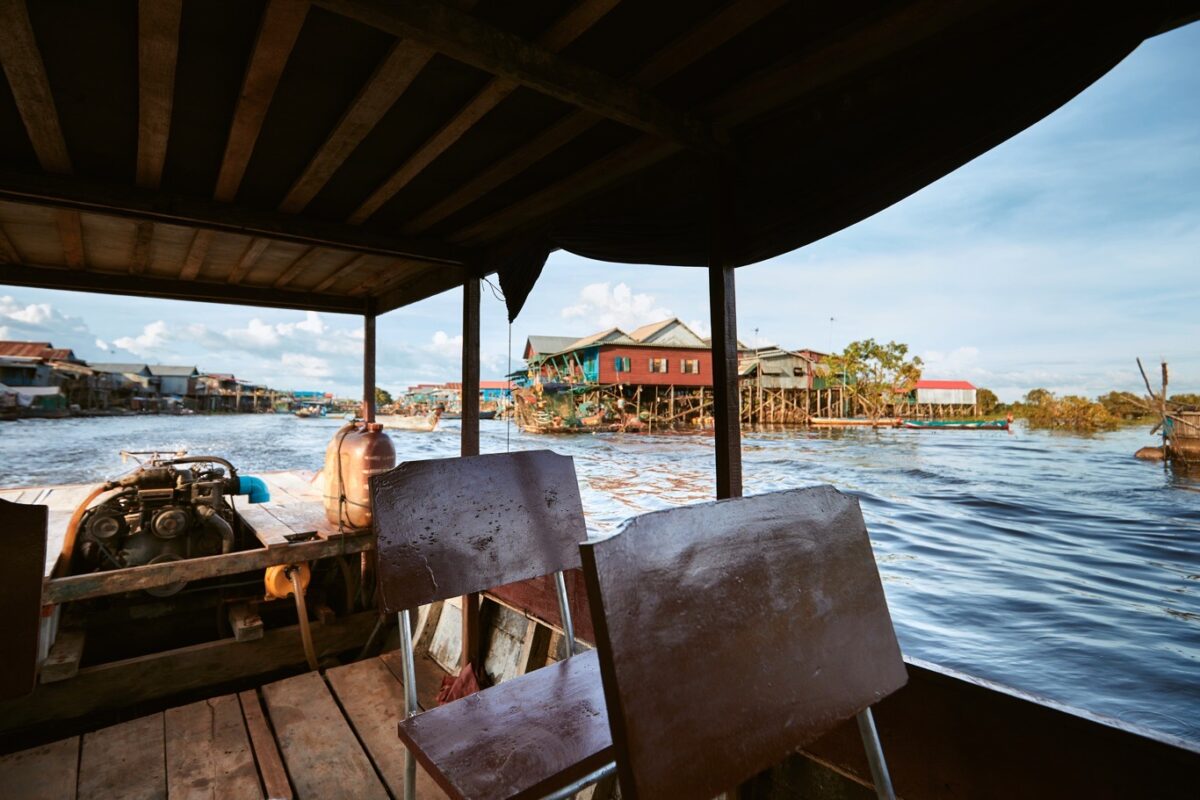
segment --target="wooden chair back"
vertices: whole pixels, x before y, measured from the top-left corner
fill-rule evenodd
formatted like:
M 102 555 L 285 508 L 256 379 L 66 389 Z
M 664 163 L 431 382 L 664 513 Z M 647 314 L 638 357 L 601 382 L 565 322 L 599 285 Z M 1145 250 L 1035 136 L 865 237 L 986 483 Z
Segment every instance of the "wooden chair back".
M 0 700 L 26 695 L 35 690 L 47 537 L 48 510 L 46 506 L 15 503 L 0 499 L 0 608 L 5 609 L 5 655 L 0 660 Z
M 383 608 L 390 613 L 580 566 L 578 546 L 587 536 L 573 459 L 545 450 L 406 462 L 372 479 L 373 522 L 377 535 L 378 566 Z
M 581 547 L 622 794 L 627 798 L 709 798 L 734 787 L 904 685 L 906 675 L 858 501 L 826 485 L 655 512 L 633 519 L 617 534 Z

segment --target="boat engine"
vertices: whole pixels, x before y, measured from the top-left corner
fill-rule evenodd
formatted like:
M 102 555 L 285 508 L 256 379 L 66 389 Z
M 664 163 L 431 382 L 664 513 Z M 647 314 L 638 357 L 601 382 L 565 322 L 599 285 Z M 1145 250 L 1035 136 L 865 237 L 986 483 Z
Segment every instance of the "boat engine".
M 237 522 L 227 496 L 250 493 L 252 503 L 266 488 L 258 478 L 240 478 L 230 462 L 215 456 L 185 456 L 163 459 L 156 457 L 127 476 L 104 485 L 105 491 L 118 490 L 115 494 L 87 510 L 79 520 L 70 571 L 75 574 L 139 566 L 230 552 L 238 548 L 235 533 Z M 183 588 L 181 584 L 155 592 L 166 595 Z

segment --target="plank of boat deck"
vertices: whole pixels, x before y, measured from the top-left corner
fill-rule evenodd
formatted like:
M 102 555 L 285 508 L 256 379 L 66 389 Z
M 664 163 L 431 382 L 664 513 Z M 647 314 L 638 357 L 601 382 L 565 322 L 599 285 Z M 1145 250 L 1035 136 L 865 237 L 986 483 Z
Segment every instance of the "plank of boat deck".
M 291 786 L 279 752 L 277 744 L 266 720 L 258 694 L 254 688 L 240 692 L 238 697 L 255 757 L 267 795 L 272 800 L 294 800 Z
M 305 474 L 291 471 L 283 471 L 266 473 L 262 476 L 272 490 L 300 499 L 308 499 L 320 502 L 321 498 L 321 486 L 319 482 L 314 483 Z
M 167 788 L 171 800 L 219 800 L 223 798 L 262 798 L 262 792 L 239 701 L 235 695 L 226 695 L 165 710 L 165 749 Z
M 24 800 L 71 800 L 75 798 L 78 774 L 80 736 L 70 738 L 14 753 L 0 758 L 0 797 Z
M 118 796 L 124 800 L 156 800 L 167 797 L 164 750 L 164 718 L 161 712 L 83 735 L 79 770 L 78 795 L 79 800 L 109 800 Z
M 238 513 L 244 522 L 248 525 L 262 545 L 267 548 L 282 547 L 291 544 L 286 537 L 295 532 L 260 505 L 244 505 L 238 508 Z
M 325 675 L 346 715 L 379 773 L 394 796 L 401 797 L 403 792 L 404 764 L 405 750 L 396 733 L 396 725 L 403 716 L 403 686 L 381 659 L 370 659 L 329 670 Z M 419 798 L 447 798 L 425 770 L 418 768 L 417 781 L 417 794 Z
M 299 798 L 378 798 L 385 800 L 389 797 L 372 765 L 318 673 L 310 672 L 263 686 L 262 691 L 284 760 Z

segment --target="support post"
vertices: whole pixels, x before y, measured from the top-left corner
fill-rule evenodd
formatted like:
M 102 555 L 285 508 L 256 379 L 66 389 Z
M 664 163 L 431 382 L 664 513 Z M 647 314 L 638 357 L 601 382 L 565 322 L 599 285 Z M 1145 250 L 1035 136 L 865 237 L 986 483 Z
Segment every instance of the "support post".
M 738 406 L 738 365 L 735 278 L 733 259 L 735 218 L 732 171 L 727 163 L 718 163 L 713 197 L 708 270 L 714 393 L 714 426 L 716 465 L 716 492 L 718 499 L 740 497 L 742 492 L 741 445 Z
M 363 389 L 362 418 L 369 423 L 375 421 L 376 411 L 376 307 L 375 298 L 368 298 L 365 303 L 364 316 L 364 340 Z
M 480 329 L 480 279 L 470 278 L 463 283 L 463 327 L 461 426 L 460 452 L 463 457 L 478 455 L 480 451 L 479 438 Z M 479 594 L 470 594 L 462 597 L 462 634 L 461 665 L 474 664 L 476 669 L 482 669 L 482 650 Z

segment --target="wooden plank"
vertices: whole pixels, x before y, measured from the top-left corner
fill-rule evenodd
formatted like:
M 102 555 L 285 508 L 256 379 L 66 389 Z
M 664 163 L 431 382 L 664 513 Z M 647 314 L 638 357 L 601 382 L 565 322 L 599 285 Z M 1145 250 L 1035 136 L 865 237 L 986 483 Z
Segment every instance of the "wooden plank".
M 29 696 L 0 702 L 0 730 L 10 730 L 45 721 L 73 719 L 100 709 L 124 708 L 184 692 L 288 669 L 304 668 L 305 658 L 298 625 L 266 630 L 261 640 L 244 642 L 229 638 L 150 655 L 81 668 L 73 680 L 40 686 Z M 311 629 L 319 658 L 346 650 L 358 650 L 365 642 L 377 619 L 376 612 L 364 612 L 339 619 L 335 625 L 312 624 Z
M 475 97 L 423 144 L 379 187 L 366 200 L 348 220 L 353 223 L 362 223 L 406 186 L 427 167 L 467 133 L 473 126 L 519 87 L 514 81 L 493 78 Z M 583 0 L 552 25 L 538 40 L 538 44 L 550 52 L 559 52 L 585 32 L 615 6 L 619 0 Z
M 204 229 L 199 229 L 195 233 L 178 276 L 178 280 L 193 280 L 199 273 L 203 265 L 214 236 L 215 231 Z
M 286 499 L 278 502 L 272 501 L 262 505 L 269 513 L 295 533 L 306 533 L 315 532 L 322 540 L 332 540 L 348 536 L 369 535 L 369 530 L 350 528 L 339 530 L 338 524 L 328 521 L 323 506 L 310 501 L 294 499 Z
M 263 569 L 265 567 L 361 552 L 375 546 L 371 536 L 347 536 L 330 539 L 319 539 L 281 547 L 273 547 L 190 559 L 180 562 L 145 565 L 131 568 L 57 578 L 45 582 L 42 602 L 49 605 L 166 585 L 182 580 L 188 581 Z
M 325 291 L 344 278 L 356 272 L 371 261 L 372 257 L 367 254 L 360 254 L 345 264 L 339 267 L 313 287 L 312 291 L 317 293 Z
M 240 692 L 238 697 L 252 746 L 254 754 L 267 796 L 271 800 L 292 800 L 293 792 L 276 743 L 265 718 L 257 692 L 253 689 Z
M 63 251 L 65 265 L 73 269 L 82 269 L 85 265 L 85 255 L 81 220 L 79 212 L 66 209 L 60 209 L 55 211 L 55 218 Z
M 418 706 L 422 711 L 438 707 L 437 697 L 444 679 L 449 674 L 432 658 L 418 653 L 414 661 L 414 667 L 417 680 Z M 379 656 L 380 660 L 389 670 L 397 682 L 403 685 L 403 668 L 399 651 L 390 651 Z
M 300 798 L 376 798 L 387 800 L 388 796 L 371 763 L 318 673 L 309 672 L 261 687 L 263 695 L 289 775 Z
M 592 127 L 600 118 L 586 111 L 577 111 L 551 126 L 489 168 L 482 171 L 457 190 L 417 215 L 401 228 L 408 234 L 424 231 L 522 172 Z M 740 0 L 727 6 L 649 60 L 632 78 L 630 82 L 643 88 L 651 88 L 668 79 L 760 20 L 785 0 Z
M 0 224 L 0 263 L 7 264 L 17 264 L 21 262 L 22 258 L 20 254 L 4 229 Z
M 83 735 L 80 761 L 78 796 L 79 800 L 110 800 L 116 796 L 126 800 L 165 800 L 167 796 L 164 750 L 164 726 L 162 713 L 156 713 Z
M 256 609 L 245 603 L 240 603 L 230 607 L 228 614 L 229 623 L 235 639 L 240 642 L 257 640 L 262 638 L 264 631 L 263 622 Z
M 236 195 L 278 83 L 304 22 L 309 6 L 306 0 L 270 0 L 263 14 L 254 48 L 246 70 L 217 180 L 214 198 L 221 201 L 232 201 Z
M 434 51 L 411 41 L 401 39 L 394 44 L 320 148 L 315 156 L 292 186 L 280 206 L 281 212 L 296 213 L 303 210 L 326 184 L 332 176 L 401 96 L 434 55 Z
M 402 684 L 381 660 L 376 658 L 332 669 L 325 674 L 327 679 L 372 762 L 394 797 L 403 797 L 404 761 L 405 749 L 396 734 L 396 726 L 403 717 L 404 700 Z M 417 797 L 422 798 L 442 798 L 446 796 L 423 768 L 418 768 L 417 783 Z
M 309 268 L 323 255 L 323 251 L 316 247 L 308 249 L 292 262 L 275 280 L 272 285 L 276 288 L 283 288 L 295 278 Z
M 166 776 L 168 794 L 172 800 L 222 800 L 226 798 L 262 798 L 257 769 L 237 695 L 225 695 L 170 709 L 164 711 Z
M 240 283 L 250 269 L 255 265 L 259 258 L 269 245 L 271 240 L 263 238 L 252 238 L 237 263 L 226 278 L 227 283 L 234 284 Z
M 0 758 L 0 795 L 15 800 L 73 800 L 76 796 L 79 760 L 80 737 L 75 736 L 44 745 L 9 754 Z
M 363 368 L 363 390 L 361 410 L 362 417 L 369 423 L 375 422 L 377 409 L 376 394 L 377 390 L 376 381 L 377 334 L 376 325 L 377 319 L 375 298 L 367 298 L 364 316 Z M 338 517 L 340 523 L 341 515 L 341 501 L 339 497 Z M 334 485 L 341 483 L 340 477 Z
M 138 222 L 133 249 L 130 258 L 129 271 L 131 275 L 139 275 L 144 273 L 149 262 L 154 233 L 154 224 L 150 222 Z
M 286 495 L 303 500 L 314 501 L 319 504 L 322 502 L 322 483 L 314 477 L 310 478 L 293 471 L 259 473 L 273 490 L 277 488 Z
M 618 82 L 596 70 L 577 64 L 451 7 L 426 0 L 414 0 L 401 4 L 388 3 L 381 0 L 318 0 L 319 5 L 402 38 L 414 40 L 457 60 L 502 78 L 516 82 L 564 102 L 688 147 L 705 152 L 719 152 L 723 149 L 706 123 L 686 113 L 671 109 L 649 93 Z
M 50 650 L 40 669 L 40 683 L 47 684 L 72 678 L 78 673 L 86 639 L 84 630 L 79 629 L 60 630 Z
M 25 0 L 0 0 L 0 62 L 7 78 L 18 110 L 40 164 L 48 173 L 67 174 L 72 173 L 72 166 L 42 58 L 32 28 Z
M 160 185 L 166 154 L 172 113 L 182 5 L 182 0 L 140 0 L 138 8 L 138 132 L 136 180 L 139 186 L 155 189 Z
M 34 175 L 0 168 L 0 200 L 20 204 L 74 209 L 81 212 L 159 222 L 193 228 L 209 228 L 221 232 L 260 236 L 268 239 L 440 263 L 462 264 L 472 255 L 466 250 L 435 240 L 384 233 L 342 223 L 247 207 L 200 197 L 143 189 L 131 184 L 106 183 L 89 179 L 45 174 Z

